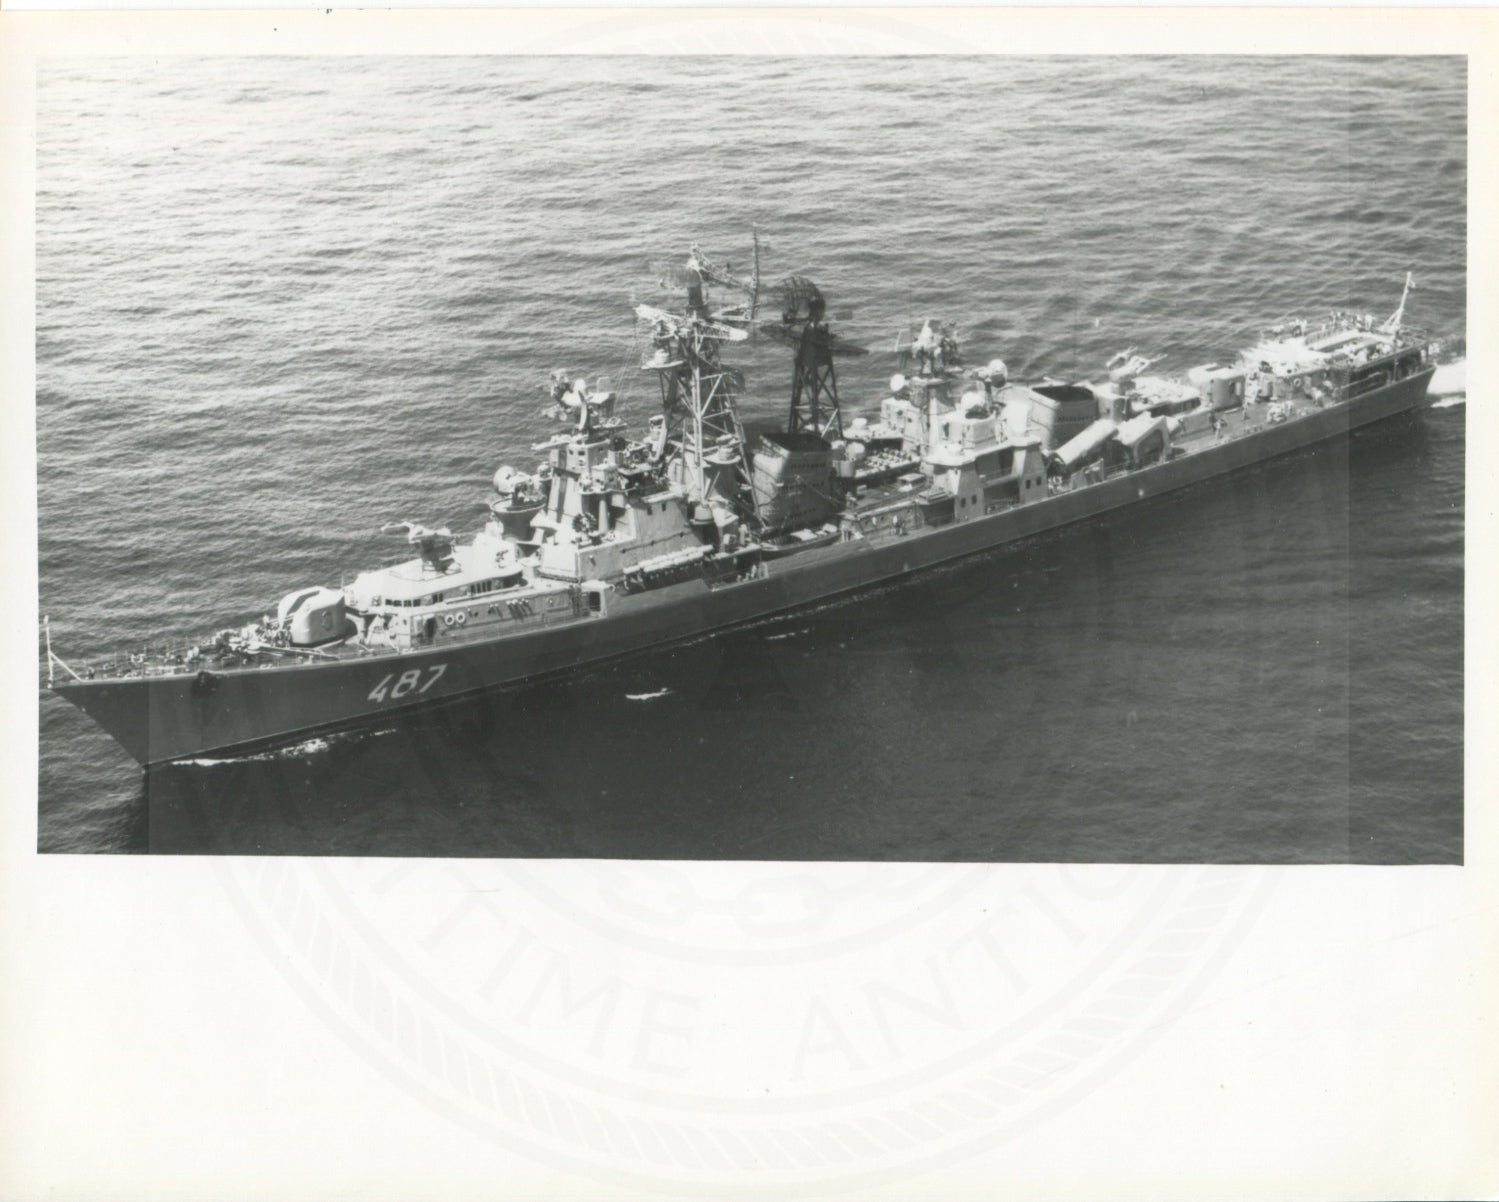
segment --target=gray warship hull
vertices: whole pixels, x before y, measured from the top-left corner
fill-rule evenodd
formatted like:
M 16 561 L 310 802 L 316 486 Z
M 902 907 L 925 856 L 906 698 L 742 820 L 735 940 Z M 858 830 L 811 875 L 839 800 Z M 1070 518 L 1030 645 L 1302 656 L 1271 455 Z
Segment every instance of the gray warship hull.
M 107 730 L 140 764 L 245 753 L 337 730 L 370 726 L 404 711 L 544 678 L 773 616 L 1087 519 L 1291 453 L 1424 405 L 1434 369 L 1428 368 L 1358 397 L 1302 416 L 1205 443 L 1169 460 L 969 520 L 910 532 L 889 531 L 768 560 L 747 579 L 714 585 L 701 578 L 611 599 L 603 616 L 582 615 L 498 637 L 483 637 L 395 654 L 260 667 L 92 680 L 58 680 L 52 688 Z

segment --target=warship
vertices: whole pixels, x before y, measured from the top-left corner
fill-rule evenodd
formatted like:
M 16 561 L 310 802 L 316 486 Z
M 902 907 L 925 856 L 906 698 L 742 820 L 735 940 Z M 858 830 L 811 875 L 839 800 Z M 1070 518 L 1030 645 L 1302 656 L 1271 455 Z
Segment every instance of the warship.
M 758 239 L 752 279 L 737 276 L 696 249 L 671 272 L 676 307 L 634 306 L 643 370 L 659 384 L 660 407 L 633 438 L 608 381 L 558 371 L 546 387 L 559 431 L 533 449 L 545 457 L 533 471 L 498 468 L 484 526 L 467 539 L 408 520 L 382 529 L 407 541 L 405 559 L 360 574 L 340 589 L 320 584 L 288 591 L 271 614 L 184 647 L 71 665 L 54 652 L 45 619 L 47 685 L 98 722 L 140 764 L 248 753 L 387 720 L 393 714 L 528 682 L 758 621 L 1121 508 L 1277 457 L 1414 409 L 1427 401 L 1440 346 L 1403 321 L 1411 279 L 1388 321 L 1347 313 L 1280 323 L 1235 358 L 1168 375 L 1132 347 L 1087 381 L 1014 381 L 999 358 L 968 368 L 954 331 L 930 321 L 895 343 L 897 372 L 875 410 L 845 415 L 838 396 L 836 360 L 869 352 L 834 333 L 826 296 L 809 279 L 791 276 L 761 299 Z M 786 426 L 748 439 L 738 413 L 744 378 L 730 350 L 756 336 L 786 345 L 794 357 Z M 714 307 L 710 290 L 732 302 Z

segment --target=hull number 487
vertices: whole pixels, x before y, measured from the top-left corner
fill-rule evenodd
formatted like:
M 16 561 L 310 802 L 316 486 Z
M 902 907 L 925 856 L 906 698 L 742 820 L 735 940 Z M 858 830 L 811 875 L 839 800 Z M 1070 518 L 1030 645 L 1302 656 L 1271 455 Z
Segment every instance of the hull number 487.
M 387 674 L 368 695 L 368 700 L 376 703 L 400 698 L 412 693 L 423 694 L 432 688 L 446 671 L 447 664 L 435 664 L 425 670 L 419 667 L 413 667 L 399 674 Z

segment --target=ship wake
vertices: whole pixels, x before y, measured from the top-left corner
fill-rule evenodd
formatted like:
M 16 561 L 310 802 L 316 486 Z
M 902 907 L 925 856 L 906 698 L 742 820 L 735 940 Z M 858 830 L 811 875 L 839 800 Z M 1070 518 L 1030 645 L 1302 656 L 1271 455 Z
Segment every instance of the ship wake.
M 315 737 L 290 745 L 258 752 L 216 757 L 201 757 L 172 761 L 177 766 L 213 767 L 229 764 L 291 760 L 325 754 L 335 747 L 395 733 L 395 727 L 369 731 L 352 731 Z

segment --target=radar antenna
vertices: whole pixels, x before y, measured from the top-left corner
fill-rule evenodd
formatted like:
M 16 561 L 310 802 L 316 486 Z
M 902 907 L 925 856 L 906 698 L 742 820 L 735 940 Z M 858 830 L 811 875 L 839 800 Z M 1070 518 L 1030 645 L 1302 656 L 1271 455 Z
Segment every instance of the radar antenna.
M 826 439 L 839 439 L 843 433 L 834 358 L 868 354 L 867 349 L 837 337 L 827 325 L 827 299 L 817 286 L 804 276 L 787 277 L 780 287 L 781 310 L 779 323 L 761 323 L 759 327 L 765 333 L 793 347 L 795 351 L 794 367 L 787 433 L 809 432 Z
M 663 291 L 686 292 L 688 310 L 716 321 L 740 324 L 754 321 L 758 311 L 760 287 L 760 241 L 758 227 L 754 227 L 752 269 L 749 280 L 742 279 L 728 264 L 720 265 L 709 259 L 697 243 L 693 244 L 685 261 L 653 262 L 651 267 L 658 276 L 658 287 Z M 743 294 L 743 300 L 710 312 L 706 303 L 704 288 L 705 283 Z
M 904 371 L 914 358 L 917 378 L 942 382 L 957 373 L 963 364 L 957 330 L 953 323 L 925 318 L 917 332 L 909 328 L 896 333 L 892 350 L 899 367 Z
M 409 543 L 418 547 L 423 563 L 438 573 L 444 572 L 454 562 L 453 549 L 453 537 L 449 528 L 441 527 L 434 530 L 413 521 L 408 520 L 388 523 L 381 527 L 381 534 L 405 534 Z
M 730 272 L 709 262 L 695 245 L 682 272 L 687 294 L 684 314 L 639 303 L 634 309 L 652 345 L 641 367 L 658 374 L 668 441 L 676 447 L 667 472 L 692 501 L 708 506 L 720 526 L 740 516 L 759 520 L 750 474 L 744 434 L 737 408 L 737 395 L 743 385 L 743 373 L 720 362 L 721 345 L 747 341 L 749 332 L 734 321 L 745 320 L 758 292 L 757 283 L 748 306 L 715 312 L 709 308 L 708 283 L 745 288 Z
M 569 379 L 574 374 L 564 368 L 552 372 L 547 386 L 551 403 L 547 411 L 548 415 L 574 426 L 576 432 L 587 434 L 599 429 L 618 429 L 624 424 L 613 417 L 615 394 L 610 388 L 608 377 L 599 377 L 592 388 L 584 378 Z

